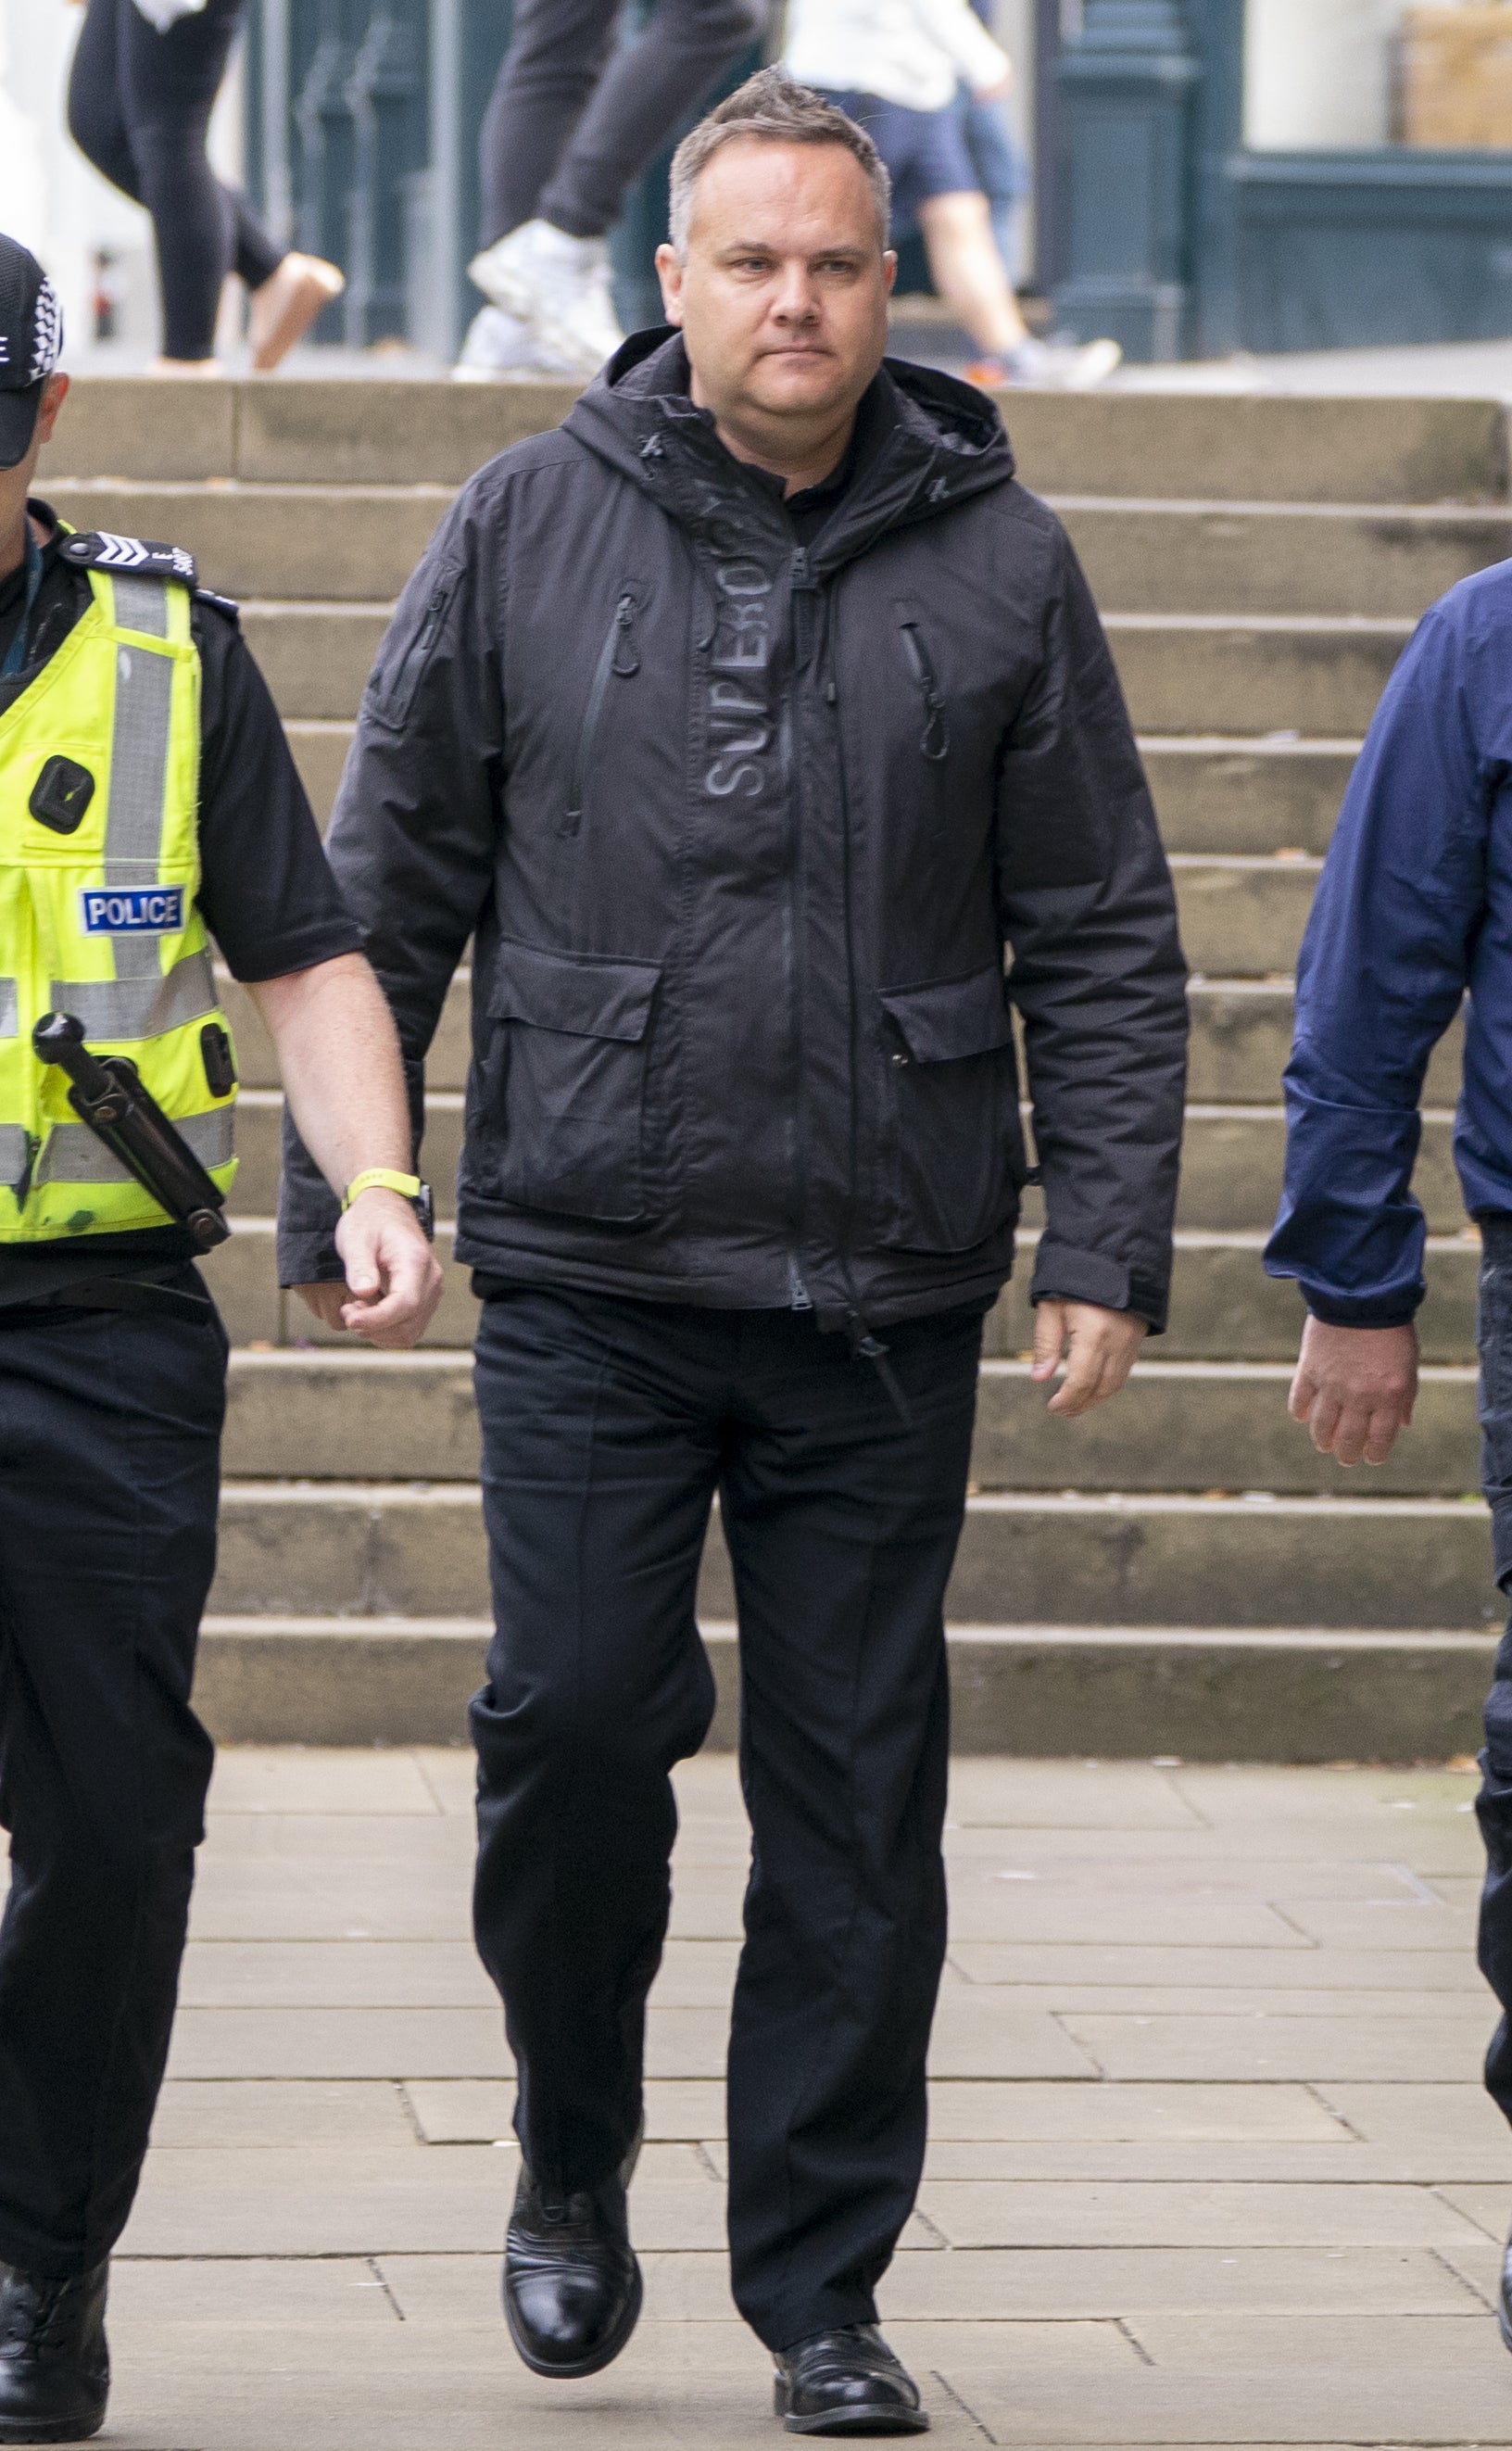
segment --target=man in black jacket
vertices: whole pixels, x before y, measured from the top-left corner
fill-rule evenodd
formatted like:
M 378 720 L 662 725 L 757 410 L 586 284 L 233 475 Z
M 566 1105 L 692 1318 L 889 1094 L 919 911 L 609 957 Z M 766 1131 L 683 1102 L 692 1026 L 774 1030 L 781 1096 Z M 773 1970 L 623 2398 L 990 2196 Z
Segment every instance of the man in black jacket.
M 503 2277 L 515 2343 L 540 2373 L 590 2374 L 623 2346 L 640 2303 L 623 2192 L 639 2133 L 643 2010 L 668 1917 L 673 1765 L 701 1743 L 714 1696 L 694 1617 L 698 1559 L 717 1493 L 733 1561 L 742 1645 L 742 1771 L 756 1843 L 730 2055 L 730 2230 L 736 2302 L 777 2360 L 777 2406 L 792 2431 L 920 2431 L 919 2395 L 875 2333 L 874 2291 L 913 2202 L 925 2139 L 925 2054 L 945 1939 L 942 1826 L 949 1732 L 942 1602 L 964 1512 L 982 1319 L 1009 1273 L 1026 1164 L 1005 975 L 1023 1018 L 1049 1219 L 1035 1266 L 1037 1378 L 1070 1367 L 1052 1408 L 1072 1415 L 1116 1391 L 1167 1299 L 1187 1027 L 1172 892 L 1118 685 L 1087 588 L 1056 520 L 1021 488 L 993 408 L 966 385 L 884 358 L 886 180 L 868 139 L 837 111 L 767 70 L 697 128 L 679 153 L 662 284 L 676 332 L 632 340 L 556 431 L 509 449 L 466 486 L 405 594 L 370 682 L 329 845 L 394 1007 L 420 1115 L 422 1065 L 456 963 L 473 935 L 474 1045 L 457 1241 L 484 1302 L 477 1358 L 497 1633 L 472 1724 L 481 1764 L 477 1927 L 518 2063 L 522 2168 Z M 294 1146 L 283 1224 L 285 1280 L 331 1277 L 328 1203 Z

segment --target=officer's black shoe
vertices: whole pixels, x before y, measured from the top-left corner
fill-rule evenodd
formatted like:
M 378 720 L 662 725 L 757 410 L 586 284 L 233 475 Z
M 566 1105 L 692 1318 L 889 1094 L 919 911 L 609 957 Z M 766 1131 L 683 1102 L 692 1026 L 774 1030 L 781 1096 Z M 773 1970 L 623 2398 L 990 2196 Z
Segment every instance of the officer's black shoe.
M 1498 2319 L 1502 2339 L 1508 2350 L 1512 2352 L 1512 2236 L 1509 2237 L 1503 2259 L 1498 2303 Z
M 503 2305 L 512 2341 L 525 2364 L 540 2376 L 579 2379 L 598 2373 L 620 2353 L 635 2328 L 642 2304 L 642 2277 L 630 2245 L 624 2174 L 617 2175 L 594 2189 L 554 2196 L 539 2188 L 527 2166 L 522 2166 L 507 2238 L 503 2272 Z
M 109 2380 L 109 2363 L 104 2324 L 108 2275 L 108 2262 L 83 2275 L 62 2280 L 47 2279 L 0 2262 L 0 2444 L 78 2441 L 97 2434 L 105 2420 Z
M 820 2436 L 885 2436 L 920 2433 L 929 2429 L 930 2420 L 923 2411 L 918 2389 L 874 2325 L 853 2325 L 814 2335 L 777 2354 L 774 2389 L 775 2408 L 789 2432 Z

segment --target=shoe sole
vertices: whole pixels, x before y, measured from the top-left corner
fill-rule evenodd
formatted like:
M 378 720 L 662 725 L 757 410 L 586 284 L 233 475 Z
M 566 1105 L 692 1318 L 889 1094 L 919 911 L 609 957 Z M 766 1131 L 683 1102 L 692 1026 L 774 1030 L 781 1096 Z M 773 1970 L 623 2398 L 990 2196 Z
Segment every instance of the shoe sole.
M 105 2423 L 106 2412 L 102 2411 L 98 2417 L 85 2422 L 21 2424 L 0 2421 L 0 2444 L 46 2444 L 85 2441 L 98 2434 Z
M 530 2371 L 545 2379 L 584 2380 L 603 2370 L 617 2359 L 631 2338 L 642 2309 L 643 2283 L 639 2264 L 636 2261 L 634 2289 L 616 2333 L 589 2358 L 568 2364 L 542 2362 L 527 2346 L 517 2324 L 514 2307 L 506 2289 L 503 2302 L 506 2324 L 516 2352 Z
M 839 2437 L 846 2436 L 896 2437 L 920 2434 L 930 2429 L 931 2421 L 925 2413 L 858 2408 L 845 2412 L 806 2418 L 783 2415 L 784 2429 L 793 2434 Z

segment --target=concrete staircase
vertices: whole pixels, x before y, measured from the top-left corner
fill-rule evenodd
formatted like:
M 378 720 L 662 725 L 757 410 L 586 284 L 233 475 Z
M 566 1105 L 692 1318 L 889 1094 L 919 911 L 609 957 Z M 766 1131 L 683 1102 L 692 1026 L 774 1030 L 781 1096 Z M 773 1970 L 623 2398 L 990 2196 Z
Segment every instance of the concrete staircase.
M 1279 1180 L 1293 957 L 1344 782 L 1379 693 L 1419 613 L 1460 576 L 1512 553 L 1507 414 L 1494 402 L 1129 396 L 1011 398 L 1008 412 L 1026 479 L 1062 510 L 1105 612 L 1173 856 L 1193 980 L 1195 1036 L 1173 1322 L 1120 1403 L 1082 1424 L 1051 1423 L 1027 1379 L 1028 1307 L 1014 1287 L 990 1324 L 971 1511 L 952 1598 L 958 1745 L 967 1750 L 1313 1759 L 1451 1755 L 1473 1749 L 1499 1609 L 1477 1480 L 1472 1357 L 1477 1242 L 1465 1226 L 1449 1156 L 1458 1044 L 1435 1059 L 1418 1182 L 1433 1227 L 1424 1334 L 1430 1365 L 1418 1422 L 1385 1472 L 1349 1475 L 1321 1461 L 1284 1412 L 1301 1304 L 1259 1268 Z M 275 1286 L 271 1246 L 280 1100 L 269 1049 L 244 997 L 230 990 L 245 1081 L 235 1237 L 209 1265 L 234 1341 L 221 1568 L 206 1629 L 200 1695 L 210 1721 L 228 1737 L 449 1741 L 478 1676 L 487 1596 L 467 1355 L 474 1304 L 458 1270 L 425 1350 L 401 1358 L 337 1349 Z M 97 381 L 76 387 L 44 485 L 72 521 L 189 545 L 209 583 L 236 597 L 323 817 L 389 606 L 460 479 L 509 441 L 557 421 L 571 395 L 546 384 L 456 389 L 407 382 L 164 385 Z M 454 990 L 431 1065 L 426 1167 L 449 1210 L 466 1058 L 464 981 Z M 735 1725 L 728 1572 L 717 1539 L 705 1568 L 705 1617 L 721 1683 L 721 1734 Z

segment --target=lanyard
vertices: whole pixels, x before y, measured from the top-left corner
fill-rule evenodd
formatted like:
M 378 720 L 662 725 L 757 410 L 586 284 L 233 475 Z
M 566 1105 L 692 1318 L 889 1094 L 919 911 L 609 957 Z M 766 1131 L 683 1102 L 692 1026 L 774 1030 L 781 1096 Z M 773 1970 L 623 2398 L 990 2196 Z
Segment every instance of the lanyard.
M 0 683 L 8 682 L 19 676 L 25 671 L 30 621 L 43 576 L 43 556 L 28 516 L 26 520 L 26 581 L 25 603 L 15 635 L 0 669 Z

